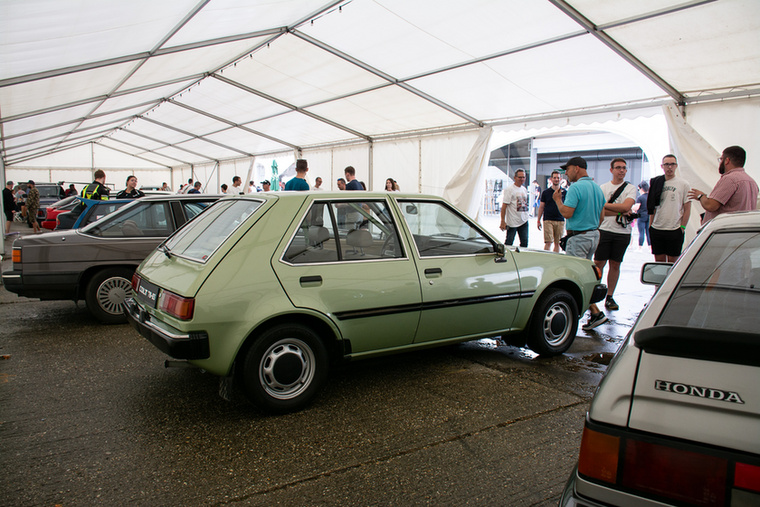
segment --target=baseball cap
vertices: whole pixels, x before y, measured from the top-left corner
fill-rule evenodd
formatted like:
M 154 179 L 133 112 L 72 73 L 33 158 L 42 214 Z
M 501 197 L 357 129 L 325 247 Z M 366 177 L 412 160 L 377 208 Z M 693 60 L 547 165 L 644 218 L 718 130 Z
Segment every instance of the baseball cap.
M 265 181 L 261 181 L 260 184 L 262 185 L 266 184 L 270 184 L 271 186 L 271 182 L 267 180 L 263 180 Z
M 583 169 L 587 169 L 587 162 L 581 157 L 573 157 L 566 163 L 560 166 L 560 169 L 564 172 L 567 168 L 567 167 L 571 165 L 583 168 Z

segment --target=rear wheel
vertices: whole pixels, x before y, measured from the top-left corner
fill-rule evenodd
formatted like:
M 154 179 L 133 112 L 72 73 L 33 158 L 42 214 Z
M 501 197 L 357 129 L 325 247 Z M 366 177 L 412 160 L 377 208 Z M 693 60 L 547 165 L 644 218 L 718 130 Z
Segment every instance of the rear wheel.
M 562 354 L 572 345 L 578 329 L 577 306 L 575 300 L 567 291 L 559 289 L 550 289 L 541 296 L 534 309 L 528 334 L 527 343 L 530 349 L 539 354 L 550 356 Z
M 302 409 L 312 401 L 324 384 L 327 377 L 328 361 L 326 348 L 317 334 L 307 327 L 297 324 L 286 324 L 274 327 L 264 332 L 246 353 L 243 362 L 242 383 L 246 393 L 253 403 L 262 408 L 272 412 L 283 413 Z
M 91 279 L 87 285 L 85 293 L 85 298 L 88 309 L 96 319 L 103 323 L 110 324 L 123 323 L 127 321 L 123 311 L 125 298 L 132 296 L 131 280 L 134 270 L 126 268 L 109 268 L 96 273 Z

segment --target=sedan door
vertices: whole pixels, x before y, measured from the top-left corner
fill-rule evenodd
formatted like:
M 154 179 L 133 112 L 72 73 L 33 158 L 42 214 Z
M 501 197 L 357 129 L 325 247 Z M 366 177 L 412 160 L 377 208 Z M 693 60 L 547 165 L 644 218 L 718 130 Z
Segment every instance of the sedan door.
M 344 338 L 350 341 L 350 355 L 359 355 L 406 346 L 412 343 L 418 324 L 421 299 L 420 285 L 415 264 L 399 241 L 398 230 L 385 199 L 342 199 L 329 201 L 316 201 L 297 222 L 297 227 L 287 233 L 284 253 L 275 266 L 276 274 L 294 306 L 313 310 L 329 317 L 339 328 Z
M 478 337 L 499 334 L 511 327 L 521 298 L 530 298 L 534 293 L 521 294 L 519 276 L 510 253 L 502 258 L 496 256 L 494 243 L 470 220 L 442 202 L 433 200 L 399 200 L 401 211 L 414 242 L 418 274 L 422 282 L 423 309 L 415 343 L 467 336 Z

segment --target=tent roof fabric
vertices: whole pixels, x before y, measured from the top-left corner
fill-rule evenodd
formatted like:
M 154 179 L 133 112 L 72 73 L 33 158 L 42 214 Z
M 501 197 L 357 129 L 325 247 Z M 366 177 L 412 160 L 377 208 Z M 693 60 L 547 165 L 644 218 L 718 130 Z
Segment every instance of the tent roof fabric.
M 175 0 L 160 3 L 153 0 L 5 0 L 0 3 L 0 150 L 5 167 L 93 143 L 166 167 L 171 167 L 354 142 L 367 142 L 438 131 L 471 129 L 545 115 L 653 105 L 671 99 L 679 103 L 753 96 L 760 92 L 760 3 L 756 0 L 604 0 L 413 0 Z

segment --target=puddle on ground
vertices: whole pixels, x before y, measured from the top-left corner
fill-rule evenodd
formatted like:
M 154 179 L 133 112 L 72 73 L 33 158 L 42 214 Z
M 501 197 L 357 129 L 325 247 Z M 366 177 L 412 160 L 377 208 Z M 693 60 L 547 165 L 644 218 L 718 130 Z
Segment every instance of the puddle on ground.
M 614 353 L 610 352 L 604 352 L 602 353 L 596 353 L 584 356 L 583 355 L 583 359 L 589 362 L 600 364 L 608 366 L 611 360 L 614 356 Z

